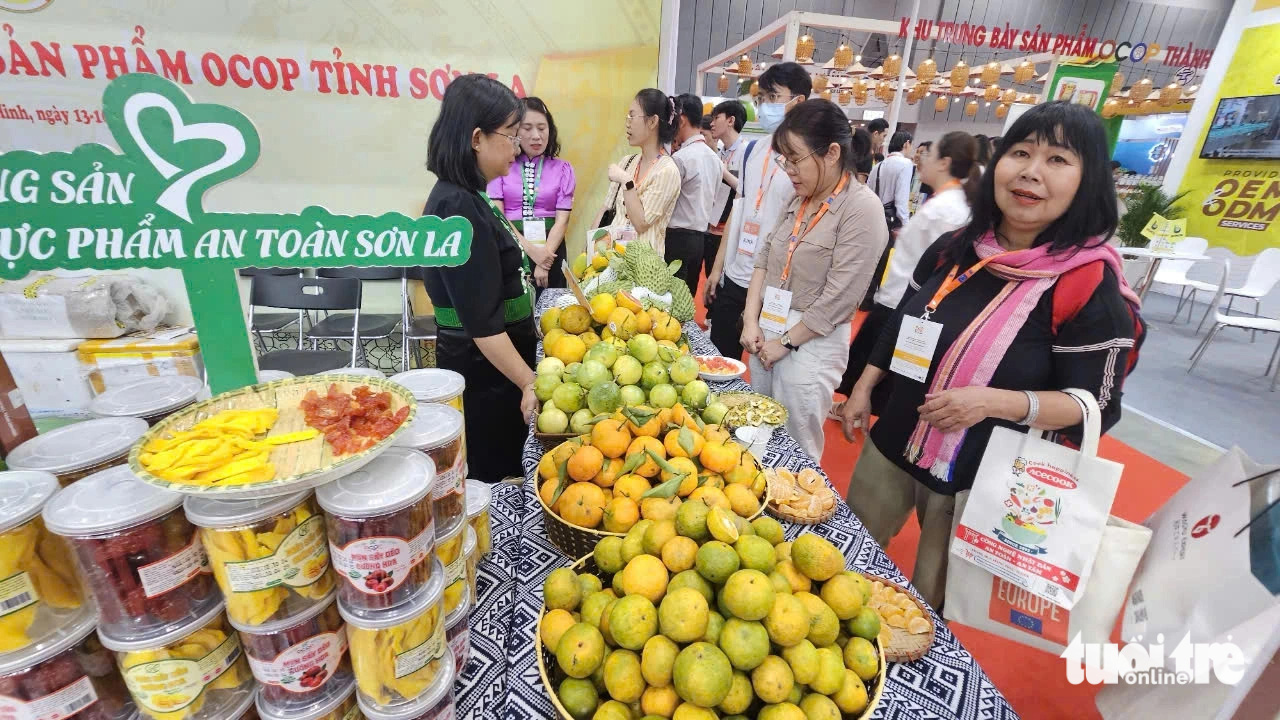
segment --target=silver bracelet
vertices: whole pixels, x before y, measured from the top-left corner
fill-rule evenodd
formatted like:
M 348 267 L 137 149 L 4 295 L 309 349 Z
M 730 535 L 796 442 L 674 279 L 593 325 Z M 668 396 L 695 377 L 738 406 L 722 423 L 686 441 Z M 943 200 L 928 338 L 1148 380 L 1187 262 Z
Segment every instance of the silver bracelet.
M 1027 415 L 1021 420 L 1017 423 L 1025 426 L 1030 426 L 1035 422 L 1038 417 L 1039 411 L 1039 401 L 1038 396 L 1034 391 L 1023 391 L 1028 401 L 1028 410 Z

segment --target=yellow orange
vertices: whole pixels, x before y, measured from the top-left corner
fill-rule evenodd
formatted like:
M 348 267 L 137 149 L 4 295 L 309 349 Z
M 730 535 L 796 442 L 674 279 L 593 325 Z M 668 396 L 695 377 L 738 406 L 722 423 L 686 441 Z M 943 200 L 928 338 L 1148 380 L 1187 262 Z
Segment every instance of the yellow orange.
M 610 315 L 616 307 L 616 303 L 613 296 L 605 293 L 600 293 L 590 298 L 591 312 L 591 316 L 594 321 L 599 324 L 606 324 Z
M 681 502 L 677 495 L 670 498 L 650 497 L 641 499 L 641 516 L 645 519 L 657 521 L 666 520 L 674 520 Z
M 571 484 L 566 488 L 559 501 L 559 513 L 566 521 L 582 527 L 591 528 L 598 526 L 602 518 L 606 500 L 601 488 L 589 482 L 576 482 Z
M 569 334 L 574 335 L 587 331 L 591 326 L 591 318 L 588 310 L 580 305 L 575 304 L 563 309 L 560 314 L 560 328 Z
M 624 464 L 623 460 L 619 458 L 607 458 L 601 470 L 592 480 L 594 483 L 607 490 L 611 488 L 619 477 Z
M 704 468 L 710 471 L 723 474 L 728 472 L 738 465 L 742 450 L 735 442 L 722 442 L 714 441 L 705 443 L 700 453 L 699 458 Z
M 664 446 L 669 458 L 691 458 L 698 457 L 705 443 L 702 437 L 697 432 L 683 428 L 683 435 L 691 447 L 688 451 L 681 443 L 682 429 L 672 429 L 665 435 Z M 678 413 L 673 412 L 673 422 L 681 422 L 674 417 Z M 684 412 L 682 407 L 679 412 Z
M 656 413 L 649 420 L 642 425 L 637 425 L 629 419 L 627 422 L 627 429 L 635 436 L 641 436 L 657 438 L 663 426 L 660 413 Z M 651 411 L 652 409 L 645 406 L 639 406 L 635 409 L 646 411 Z
M 625 533 L 639 520 L 639 507 L 635 501 L 627 497 L 620 496 L 614 498 L 608 502 L 603 511 L 603 526 L 605 531 Z
M 570 477 L 575 481 L 584 482 L 590 481 L 599 474 L 603 466 L 604 458 L 599 448 L 587 445 L 579 448 L 568 461 L 567 470 Z
M 562 361 L 567 365 L 576 362 L 580 362 L 585 354 L 587 346 L 582 339 L 574 335 L 565 335 L 557 340 L 551 350 L 551 355 Z
M 644 492 L 647 492 L 651 487 L 650 481 L 641 476 L 633 474 L 627 474 L 616 480 L 613 489 L 615 497 L 627 497 L 640 504 Z
M 648 436 L 641 436 L 634 439 L 628 448 L 626 453 L 627 457 L 649 450 L 653 451 L 658 457 L 666 459 L 665 447 L 656 438 Z M 646 454 L 643 462 L 633 470 L 634 474 L 649 478 L 656 478 L 661 470 L 652 457 Z
M 631 440 L 631 436 L 627 429 L 624 421 L 610 418 L 597 423 L 592 427 L 591 438 L 591 444 L 600 450 L 605 457 L 612 458 L 622 458 Z

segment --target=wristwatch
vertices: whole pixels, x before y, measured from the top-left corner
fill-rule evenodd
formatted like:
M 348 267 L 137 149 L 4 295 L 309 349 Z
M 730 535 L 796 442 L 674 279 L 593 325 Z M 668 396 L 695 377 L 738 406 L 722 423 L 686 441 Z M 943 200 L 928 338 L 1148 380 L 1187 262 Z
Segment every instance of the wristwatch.
M 783 346 L 789 350 L 796 351 L 800 348 L 791 342 L 789 332 L 786 332 L 780 337 L 780 341 Z
M 635 184 L 633 180 L 628 180 L 624 187 L 626 191 L 630 191 L 635 189 Z

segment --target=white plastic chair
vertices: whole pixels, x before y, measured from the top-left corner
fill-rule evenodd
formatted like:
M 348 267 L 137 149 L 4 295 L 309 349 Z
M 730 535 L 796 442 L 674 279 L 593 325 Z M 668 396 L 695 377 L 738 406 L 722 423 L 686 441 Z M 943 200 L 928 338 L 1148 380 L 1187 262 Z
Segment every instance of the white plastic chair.
M 1177 286 L 1179 290 L 1179 299 L 1173 320 L 1175 323 L 1185 304 L 1188 308 L 1188 324 L 1192 318 L 1192 310 L 1197 287 L 1197 281 L 1189 280 L 1186 274 L 1197 261 L 1191 260 L 1163 260 L 1154 277 L 1152 282 Z M 1209 244 L 1206 239 L 1198 237 L 1187 237 L 1175 245 L 1175 252 L 1203 255 L 1207 249 Z M 1207 292 L 1213 292 L 1217 288 L 1201 283 Z M 1188 295 L 1187 289 L 1192 290 Z
M 1228 326 L 1253 331 L 1271 332 L 1280 334 L 1280 319 L 1264 318 L 1266 317 L 1227 315 L 1216 311 L 1223 295 L 1232 292 L 1224 288 L 1230 271 L 1230 263 L 1224 259 L 1220 282 L 1210 308 L 1215 310 L 1215 323 L 1211 330 L 1196 348 L 1191 357 L 1191 364 L 1187 372 L 1192 372 L 1220 330 Z M 1274 391 L 1280 378 L 1280 363 L 1277 363 L 1277 357 L 1280 353 L 1280 338 L 1277 342 L 1263 376 L 1271 375 L 1270 391 Z
M 1253 300 L 1256 305 L 1252 317 L 1259 317 L 1261 298 L 1269 293 L 1280 281 L 1280 248 L 1267 248 L 1257 255 L 1246 277 L 1244 284 L 1237 288 L 1224 288 L 1222 294 L 1228 297 L 1227 315 L 1231 313 L 1235 296 Z M 1210 284 L 1197 281 L 1187 281 L 1191 288 L 1212 291 L 1216 289 Z M 1203 326 L 1204 321 L 1208 316 L 1210 310 L 1215 310 L 1219 306 L 1215 303 L 1206 312 L 1197 331 Z

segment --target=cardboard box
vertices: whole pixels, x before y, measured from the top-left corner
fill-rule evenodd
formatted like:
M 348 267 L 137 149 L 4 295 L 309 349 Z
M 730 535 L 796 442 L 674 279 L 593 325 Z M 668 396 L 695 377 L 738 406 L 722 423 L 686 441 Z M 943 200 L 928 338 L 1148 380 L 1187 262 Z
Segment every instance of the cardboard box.
M 85 370 L 88 383 L 94 396 L 110 388 L 148 377 L 167 375 L 186 375 L 204 379 L 204 366 L 197 336 L 187 328 L 164 328 L 145 333 L 137 333 L 114 339 L 87 340 L 79 344 L 78 353 L 80 363 Z

